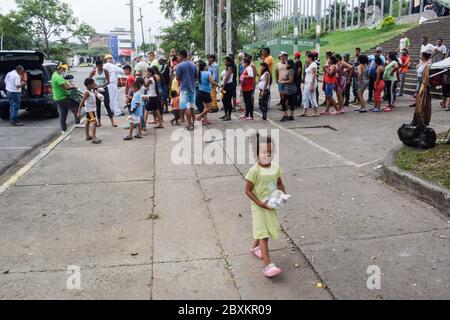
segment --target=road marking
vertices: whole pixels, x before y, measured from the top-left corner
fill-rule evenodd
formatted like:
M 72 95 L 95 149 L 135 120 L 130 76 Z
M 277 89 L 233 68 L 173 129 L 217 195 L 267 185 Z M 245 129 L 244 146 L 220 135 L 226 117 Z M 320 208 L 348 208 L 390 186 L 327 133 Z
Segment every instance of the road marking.
M 281 130 L 289 133 L 301 139 L 308 144 L 324 152 L 342 162 L 347 165 L 355 167 L 358 167 L 358 164 L 355 163 L 332 151 L 316 143 L 304 136 L 294 131 L 284 127 L 278 124 L 274 121 L 270 119 L 266 120 L 273 125 Z M 258 116 L 262 117 L 261 113 L 255 112 Z
M 32 149 L 32 147 L 0 147 L 0 150 L 23 150 Z
M 14 186 L 21 177 L 22 177 L 41 161 L 43 159 L 62 142 L 66 140 L 73 132 L 77 128 L 73 127 L 66 134 L 62 135 L 54 140 L 47 148 L 43 149 L 37 156 L 24 166 L 3 184 L 0 188 L 0 197 L 4 193 L 10 188 Z M 87 120 L 85 119 L 80 123 L 83 123 Z

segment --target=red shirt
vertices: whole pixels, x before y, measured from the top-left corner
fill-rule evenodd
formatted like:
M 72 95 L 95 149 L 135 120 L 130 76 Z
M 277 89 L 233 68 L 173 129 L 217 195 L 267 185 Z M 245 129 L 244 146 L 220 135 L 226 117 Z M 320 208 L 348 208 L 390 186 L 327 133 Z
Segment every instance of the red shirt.
M 242 76 L 243 76 L 244 80 L 241 84 L 242 91 L 246 92 L 253 91 L 254 89 L 254 77 L 248 77 L 248 72 L 246 71 L 245 70 Z
M 332 84 L 337 83 L 337 72 L 335 72 L 334 76 L 332 76 L 328 74 L 331 68 L 332 67 L 328 67 L 327 71 L 324 77 L 324 82 L 328 84 Z
M 134 75 L 130 75 L 127 77 L 125 91 L 126 96 L 128 96 L 130 91 L 131 85 L 136 81 L 136 77 Z

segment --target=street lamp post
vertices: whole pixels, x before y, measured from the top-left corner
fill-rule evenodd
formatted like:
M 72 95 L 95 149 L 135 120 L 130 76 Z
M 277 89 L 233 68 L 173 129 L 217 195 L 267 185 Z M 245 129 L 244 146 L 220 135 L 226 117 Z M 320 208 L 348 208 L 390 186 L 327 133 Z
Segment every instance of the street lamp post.
M 316 49 L 319 55 L 320 55 L 320 45 L 321 27 L 321 14 L 322 0 L 316 0 L 316 22 L 317 20 L 316 27 Z
M 131 45 L 133 50 L 135 50 L 136 49 L 135 40 L 134 14 L 134 0 L 130 0 L 130 3 L 128 4 L 130 7 L 130 25 L 131 41 Z

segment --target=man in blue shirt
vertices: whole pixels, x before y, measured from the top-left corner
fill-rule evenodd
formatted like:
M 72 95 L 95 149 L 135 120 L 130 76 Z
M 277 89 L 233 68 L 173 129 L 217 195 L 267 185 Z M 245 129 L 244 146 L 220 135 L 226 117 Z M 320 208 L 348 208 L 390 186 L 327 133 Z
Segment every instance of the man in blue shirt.
M 209 68 L 208 70 L 216 83 L 219 83 L 219 68 L 217 62 L 217 58 L 214 54 L 210 54 L 209 56 L 208 54 L 208 60 Z M 217 96 L 217 86 L 213 85 L 212 86 L 211 94 L 212 102 L 212 108 L 211 113 L 216 113 L 220 110 L 218 109 Z
M 376 53 L 373 55 L 368 56 L 369 62 L 369 93 L 368 102 L 373 102 L 373 97 L 375 81 L 376 81 L 376 70 L 375 57 L 380 57 L 383 63 L 384 66 L 386 62 L 386 58 L 382 55 L 382 50 L 381 46 L 376 48 Z
M 180 81 L 180 102 L 181 118 L 183 118 L 185 114 L 188 122 L 187 128 L 190 132 L 194 130 L 193 124 L 195 120 L 195 86 L 197 71 L 197 69 L 194 63 L 188 60 L 188 54 L 186 50 L 182 49 L 179 54 L 180 58 L 182 62 L 177 66 L 176 73 L 177 80 Z

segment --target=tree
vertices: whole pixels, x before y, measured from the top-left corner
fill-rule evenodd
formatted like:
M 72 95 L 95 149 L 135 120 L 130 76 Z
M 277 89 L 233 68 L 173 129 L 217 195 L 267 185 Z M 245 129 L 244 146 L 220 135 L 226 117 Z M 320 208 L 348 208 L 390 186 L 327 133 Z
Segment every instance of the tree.
M 84 23 L 79 23 L 78 19 L 74 17 L 74 14 L 69 5 L 58 0 L 48 0 L 44 1 L 36 0 L 15 0 L 19 9 L 19 13 L 26 24 L 36 46 L 41 47 L 46 54 L 50 54 L 50 40 L 55 37 L 61 37 L 64 35 L 69 35 L 61 39 L 62 43 L 72 38 L 76 38 L 84 42 L 89 37 L 95 33 L 93 28 Z
M 0 15 L 0 35 L 3 35 L 3 50 L 29 50 L 33 49 L 33 43 L 30 36 L 27 31 L 27 30 L 23 25 L 23 21 L 20 16 L 15 12 L 11 12 L 5 15 Z
M 250 1 L 232 0 L 232 33 L 233 43 L 232 48 L 234 53 L 243 43 L 238 39 L 242 39 L 239 35 L 242 27 L 251 27 L 256 30 L 256 17 L 269 18 L 273 9 L 277 8 L 279 4 L 277 0 L 256 0 Z M 160 8 L 166 17 L 175 20 L 177 12 L 184 20 L 192 22 L 191 28 L 191 32 L 200 35 L 200 46 L 203 46 L 204 40 L 204 0 L 161 0 Z M 243 39 L 251 43 L 253 39 Z M 214 7 L 217 1 L 214 1 Z M 214 13 L 217 14 L 217 9 Z
M 199 38 L 199 34 L 193 31 L 195 22 L 184 20 L 179 22 L 175 22 L 171 27 L 165 28 L 162 31 L 162 35 L 159 37 L 162 41 L 161 47 L 165 52 L 169 52 L 173 48 L 177 50 L 177 52 L 182 49 L 190 49 L 195 51 L 202 47 L 203 40 L 201 36 Z

